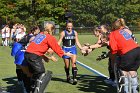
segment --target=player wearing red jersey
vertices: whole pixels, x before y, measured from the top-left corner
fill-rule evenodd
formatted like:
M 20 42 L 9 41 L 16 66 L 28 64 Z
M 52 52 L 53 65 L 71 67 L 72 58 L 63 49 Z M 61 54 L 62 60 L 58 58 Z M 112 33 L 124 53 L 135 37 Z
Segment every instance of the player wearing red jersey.
M 53 24 L 49 23 L 47 24 L 46 24 L 44 32 L 39 33 L 29 45 L 26 50 L 25 55 L 25 60 L 27 61 L 28 65 L 31 70 L 29 70 L 33 73 L 31 86 L 32 88 L 31 92 L 32 91 L 34 93 L 34 92 L 37 88 L 38 92 L 38 93 L 42 93 L 44 91 L 44 89 L 40 90 L 38 89 L 42 87 L 40 85 L 40 87 L 35 84 L 37 84 L 37 82 L 40 82 L 40 78 L 42 79 L 44 76 L 43 72 L 44 74 L 45 72 L 45 68 L 42 61 L 42 56 L 46 56 L 44 54 L 46 53 L 49 48 L 50 48 L 60 57 L 64 56 L 62 55 L 72 56 L 72 54 L 68 52 L 66 53 L 64 52 L 58 44 L 56 39 L 52 36 L 52 34 L 55 28 Z M 46 86 L 44 85 L 43 84 L 47 83 L 45 84 L 49 83 L 44 81 L 42 85 L 42 86 Z M 41 90 L 42 92 L 40 92 Z
M 138 70 L 140 63 L 140 47 L 138 45 L 133 39 L 130 33 L 127 32 L 122 25 L 122 23 L 121 19 L 116 20 L 113 24 L 113 27 L 114 29 L 109 35 L 108 37 L 106 34 L 102 34 L 101 38 L 102 42 L 103 42 L 107 43 L 110 47 L 111 53 L 112 53 L 111 58 L 112 58 L 112 62 L 115 63 L 116 57 L 116 55 L 119 55 L 120 59 L 119 68 L 121 69 L 124 76 L 123 75 L 124 81 L 124 89 L 125 93 L 130 93 L 131 89 L 132 89 L 133 93 L 138 93 L 138 82 L 137 75 L 136 71 Z M 129 91 L 128 84 L 130 83 L 132 87 Z

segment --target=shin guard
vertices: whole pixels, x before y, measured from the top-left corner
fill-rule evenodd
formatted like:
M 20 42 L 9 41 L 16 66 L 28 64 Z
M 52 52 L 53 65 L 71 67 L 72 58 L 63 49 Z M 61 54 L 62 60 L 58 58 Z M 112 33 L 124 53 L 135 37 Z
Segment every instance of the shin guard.
M 136 75 L 135 77 L 131 77 L 131 82 L 132 86 L 131 84 L 132 88 L 132 93 L 139 93 L 139 88 L 138 77 Z
M 43 73 L 39 78 L 36 83 L 36 85 L 34 93 L 43 93 L 48 84 L 51 79 L 52 75 L 52 72 L 51 71 L 47 71 L 47 73 Z
M 128 86 L 129 81 L 128 77 L 124 77 L 124 85 L 122 86 L 124 86 L 123 90 L 124 88 L 124 93 L 129 93 L 129 84 Z

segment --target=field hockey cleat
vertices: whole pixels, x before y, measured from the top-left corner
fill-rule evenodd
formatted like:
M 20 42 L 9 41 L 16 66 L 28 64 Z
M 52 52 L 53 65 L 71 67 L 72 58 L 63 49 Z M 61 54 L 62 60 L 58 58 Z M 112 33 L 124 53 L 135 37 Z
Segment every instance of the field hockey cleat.
M 77 79 L 73 79 L 73 85 L 76 85 L 77 83 Z
M 69 78 L 67 78 L 67 82 L 72 84 L 73 83 L 73 79 Z
M 72 84 L 73 82 L 73 80 L 69 77 L 67 77 L 67 82 Z
M 111 86 L 114 82 L 110 79 L 106 79 L 103 81 L 107 84 L 111 84 Z
M 23 81 L 18 81 L 18 85 L 22 86 L 23 85 Z
M 116 81 L 117 83 L 116 79 L 112 85 L 113 87 L 117 87 L 117 85 Z

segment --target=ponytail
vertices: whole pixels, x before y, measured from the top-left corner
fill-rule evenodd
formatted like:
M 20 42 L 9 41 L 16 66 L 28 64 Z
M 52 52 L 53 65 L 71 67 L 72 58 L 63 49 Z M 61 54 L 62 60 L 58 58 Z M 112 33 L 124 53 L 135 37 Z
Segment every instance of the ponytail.
M 123 18 L 120 18 L 116 20 L 112 25 L 112 29 L 115 30 L 120 28 L 121 27 L 125 27 L 126 26 L 125 22 Z
M 126 24 L 123 18 L 120 18 L 120 22 L 121 26 L 125 27 L 126 25 Z

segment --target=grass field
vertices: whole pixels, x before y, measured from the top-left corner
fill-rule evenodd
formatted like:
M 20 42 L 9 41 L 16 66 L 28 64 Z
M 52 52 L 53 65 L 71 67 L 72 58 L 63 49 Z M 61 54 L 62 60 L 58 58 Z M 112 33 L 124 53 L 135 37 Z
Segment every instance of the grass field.
M 63 60 L 59 58 L 58 62 L 55 63 L 51 61 L 49 63 L 45 63 L 46 70 L 50 70 L 53 72 L 53 76 L 52 79 L 46 89 L 47 93 L 116 93 L 116 89 L 113 87 L 104 83 L 104 78 L 95 74 L 84 68 L 78 65 L 78 83 L 77 85 L 73 85 L 66 83 L 66 79 L 64 69 L 64 65 Z M 11 48 L 7 47 L 0 46 L 0 85 L 8 91 L 11 91 L 11 93 L 22 93 L 20 88 L 17 83 L 17 80 L 15 70 L 14 60 L 10 55 Z M 108 63 L 107 59 L 103 60 L 99 62 L 96 61 L 97 56 L 101 54 L 102 51 L 109 51 L 105 48 L 100 48 L 102 49 L 97 49 L 95 50 L 87 56 L 82 56 L 80 52 L 79 51 L 77 60 L 91 67 L 108 76 L 108 72 L 107 67 L 108 69 Z M 96 40 L 96 38 L 91 35 L 79 35 L 79 39 L 81 43 L 81 44 L 86 43 L 94 44 Z M 136 34 L 136 36 L 138 40 L 139 43 L 140 41 L 140 35 L 138 34 Z M 139 70 L 138 72 L 140 72 Z

